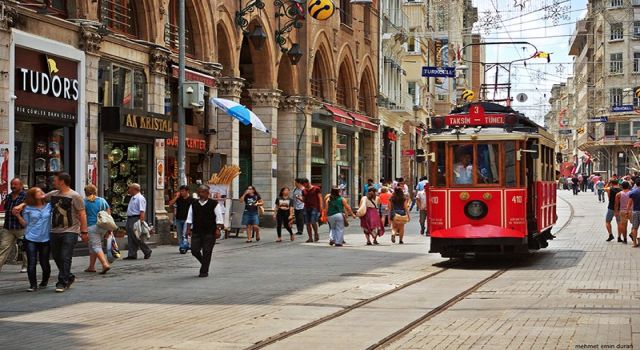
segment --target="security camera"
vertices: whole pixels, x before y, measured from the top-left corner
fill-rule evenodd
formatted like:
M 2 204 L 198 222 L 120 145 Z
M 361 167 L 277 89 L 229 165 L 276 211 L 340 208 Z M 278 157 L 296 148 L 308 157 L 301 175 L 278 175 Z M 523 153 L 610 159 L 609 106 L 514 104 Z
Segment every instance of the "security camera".
M 194 90 L 190 85 L 186 90 L 186 93 L 189 94 L 193 94 Z
M 12 95 L 11 98 L 12 100 L 16 100 L 17 98 L 17 96 L 16 95 Z

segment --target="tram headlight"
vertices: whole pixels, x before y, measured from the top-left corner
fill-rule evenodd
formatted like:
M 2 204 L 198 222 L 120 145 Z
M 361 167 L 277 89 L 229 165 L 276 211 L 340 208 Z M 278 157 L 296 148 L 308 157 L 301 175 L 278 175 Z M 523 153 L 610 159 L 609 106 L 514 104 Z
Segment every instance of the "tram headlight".
M 487 215 L 488 211 L 488 206 L 484 202 L 477 200 L 473 200 L 466 204 L 464 208 L 464 212 L 467 217 L 474 220 L 479 220 L 483 218 Z

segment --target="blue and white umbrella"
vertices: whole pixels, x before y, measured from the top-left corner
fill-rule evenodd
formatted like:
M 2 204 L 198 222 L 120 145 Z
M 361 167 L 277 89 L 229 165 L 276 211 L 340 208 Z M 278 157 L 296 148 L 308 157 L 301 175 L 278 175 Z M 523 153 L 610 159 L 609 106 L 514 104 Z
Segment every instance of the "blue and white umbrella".
M 236 102 L 230 100 L 218 98 L 210 98 L 210 104 L 212 104 L 219 108 L 229 115 L 240 121 L 243 125 L 250 125 L 254 128 L 258 130 L 267 133 L 271 132 L 269 130 L 257 116 L 250 110 L 246 107 Z

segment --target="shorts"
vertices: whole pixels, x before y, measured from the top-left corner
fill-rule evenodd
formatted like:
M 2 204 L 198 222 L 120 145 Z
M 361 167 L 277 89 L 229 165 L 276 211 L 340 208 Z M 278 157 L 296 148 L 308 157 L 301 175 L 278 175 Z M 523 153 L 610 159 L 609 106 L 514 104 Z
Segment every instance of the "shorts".
M 391 210 L 390 216 L 392 221 L 396 214 L 399 215 L 403 216 L 407 215 L 405 210 L 403 209 L 396 209 L 392 211 Z
M 618 223 L 621 225 L 625 226 L 625 231 L 628 224 L 631 217 L 631 213 L 627 211 L 620 211 L 620 214 L 618 219 Z
M 637 230 L 640 226 L 640 212 L 636 211 L 635 210 L 632 214 L 631 222 L 632 224 L 632 228 Z
M 259 225 L 259 216 L 257 211 L 254 212 L 246 211 L 243 213 L 242 220 L 242 225 Z
M 319 220 L 320 216 L 320 213 L 318 209 L 314 208 L 305 208 L 303 214 L 304 216 L 304 220 L 305 224 L 317 224 Z
M 100 228 L 96 225 L 88 227 L 88 246 L 91 253 L 98 253 L 103 252 L 102 244 L 104 235 L 106 231 Z

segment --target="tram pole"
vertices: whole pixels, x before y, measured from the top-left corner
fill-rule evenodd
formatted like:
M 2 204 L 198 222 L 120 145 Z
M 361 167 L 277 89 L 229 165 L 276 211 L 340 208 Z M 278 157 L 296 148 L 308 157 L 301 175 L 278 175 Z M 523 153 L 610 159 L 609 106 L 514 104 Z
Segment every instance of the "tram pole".
M 185 0 L 178 0 L 178 12 L 179 20 L 178 24 L 179 46 L 179 70 L 178 109 L 178 155 L 177 159 L 178 163 L 178 182 L 180 186 L 187 185 L 185 169 L 186 153 L 185 108 L 183 98 L 183 94 L 185 79 Z

